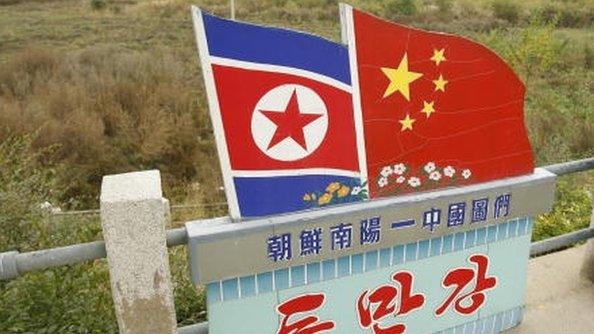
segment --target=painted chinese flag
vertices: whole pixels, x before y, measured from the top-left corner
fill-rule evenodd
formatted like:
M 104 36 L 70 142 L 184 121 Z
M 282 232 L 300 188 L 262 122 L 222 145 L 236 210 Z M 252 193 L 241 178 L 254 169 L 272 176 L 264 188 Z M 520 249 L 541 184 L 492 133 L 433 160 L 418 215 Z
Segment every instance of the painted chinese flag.
M 346 29 L 354 75 L 358 75 L 360 105 L 365 144 L 367 172 L 371 197 L 377 197 L 406 192 L 439 188 L 481 182 L 534 172 L 533 158 L 524 123 L 523 107 L 525 88 L 519 78 L 501 58 L 482 45 L 461 37 L 424 31 L 385 21 L 365 13 L 346 7 Z M 355 97 L 355 109 L 358 103 Z

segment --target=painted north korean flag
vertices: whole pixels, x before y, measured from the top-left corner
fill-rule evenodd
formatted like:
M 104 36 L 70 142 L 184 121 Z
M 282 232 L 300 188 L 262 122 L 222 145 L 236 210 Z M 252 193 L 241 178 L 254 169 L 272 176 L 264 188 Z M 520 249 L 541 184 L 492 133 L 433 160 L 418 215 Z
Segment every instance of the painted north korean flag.
M 258 26 L 219 18 L 193 8 L 193 15 L 213 126 L 224 178 L 230 213 L 233 218 L 263 216 L 364 199 L 366 192 L 360 188 L 360 172 L 352 105 L 348 50 L 345 46 L 308 34 L 282 29 Z
M 531 173 L 534 169 L 532 152 L 525 129 L 523 108 L 525 87 L 511 68 L 493 52 L 481 45 L 462 37 L 424 31 L 385 21 L 347 6 L 342 6 L 343 35 L 349 44 L 355 113 L 360 113 L 365 145 L 366 159 L 365 166 L 371 197 L 386 196 L 416 191 L 463 185 Z

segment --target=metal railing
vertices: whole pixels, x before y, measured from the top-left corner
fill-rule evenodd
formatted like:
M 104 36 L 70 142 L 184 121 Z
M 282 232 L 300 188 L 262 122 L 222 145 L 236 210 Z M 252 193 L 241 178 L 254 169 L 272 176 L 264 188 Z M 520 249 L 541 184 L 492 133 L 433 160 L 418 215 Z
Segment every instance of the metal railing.
M 80 263 L 105 258 L 106 256 L 105 243 L 100 241 L 86 243 L 23 253 L 15 251 L 0 253 L 0 280 L 10 280 L 29 272 L 42 270 Z M 557 250 L 566 248 L 578 242 L 594 237 L 594 228 L 592 227 L 533 243 L 530 252 L 530 256 L 536 256 Z M 586 159 L 545 166 L 543 168 L 559 176 L 594 169 L 594 158 Z M 187 233 L 185 227 L 167 230 L 166 237 L 168 247 L 180 246 L 187 243 Z M 178 329 L 178 334 L 208 334 L 207 323 L 201 323 Z M 214 203 L 223 205 L 226 203 Z

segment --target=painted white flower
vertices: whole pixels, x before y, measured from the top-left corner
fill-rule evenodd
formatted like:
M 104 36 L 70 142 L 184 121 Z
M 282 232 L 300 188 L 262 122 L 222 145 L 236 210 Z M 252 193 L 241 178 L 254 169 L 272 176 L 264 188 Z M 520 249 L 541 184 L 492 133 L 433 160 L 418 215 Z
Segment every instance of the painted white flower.
M 426 173 L 430 173 L 434 171 L 436 168 L 436 166 L 434 162 L 428 162 L 424 167 L 424 169 Z
M 448 165 L 448 166 L 443 169 L 443 174 L 451 178 L 455 175 L 456 171 L 453 167 Z
M 415 188 L 421 185 L 421 182 L 419 178 L 417 177 L 411 177 L 410 179 L 409 177 L 408 183 L 411 187 Z
M 405 173 L 407 168 L 406 168 L 405 164 L 401 163 L 394 165 L 394 167 L 393 169 L 395 174 L 400 175 L 401 175 Z
M 391 166 L 386 166 L 384 167 L 383 167 L 380 173 L 382 176 L 387 178 L 389 176 L 393 174 L 393 171 Z
M 434 171 L 429 174 L 429 179 L 436 181 L 438 181 L 440 180 L 442 176 L 440 172 L 438 171 Z
M 378 184 L 380 188 L 385 187 L 387 184 L 388 186 L 388 178 L 386 177 L 382 177 L 378 180 Z
M 358 195 L 363 189 L 362 187 L 358 186 L 354 186 L 351 191 L 351 195 Z
M 468 169 L 464 169 L 461 174 L 462 174 L 463 178 L 466 179 L 470 178 L 470 177 L 472 174 L 470 170 Z
M 396 180 L 397 183 L 401 184 L 405 182 L 406 180 L 407 179 L 403 176 L 399 176 Z

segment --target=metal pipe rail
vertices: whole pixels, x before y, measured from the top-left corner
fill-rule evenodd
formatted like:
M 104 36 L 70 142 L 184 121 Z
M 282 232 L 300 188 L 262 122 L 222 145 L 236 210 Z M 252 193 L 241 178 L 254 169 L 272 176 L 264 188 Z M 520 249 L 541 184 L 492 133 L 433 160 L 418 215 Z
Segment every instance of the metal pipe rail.
M 578 172 L 590 170 L 594 169 L 594 157 L 584 159 L 567 162 L 544 166 L 542 167 L 550 172 L 560 176 Z
M 24 253 L 20 253 L 15 251 L 0 253 L 0 280 L 10 280 L 29 272 L 75 264 L 105 258 L 106 254 L 105 243 L 102 241 L 96 241 L 87 243 L 71 245 L 67 246 Z M 168 247 L 183 245 L 187 243 L 187 234 L 185 228 L 181 228 L 171 229 L 166 231 L 166 241 Z

